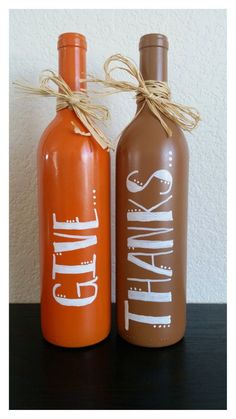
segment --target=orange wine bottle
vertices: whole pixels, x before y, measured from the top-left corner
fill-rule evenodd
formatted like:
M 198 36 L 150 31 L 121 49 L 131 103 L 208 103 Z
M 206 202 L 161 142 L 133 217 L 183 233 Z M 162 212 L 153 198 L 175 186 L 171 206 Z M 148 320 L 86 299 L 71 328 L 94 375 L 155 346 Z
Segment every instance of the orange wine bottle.
M 44 338 L 54 344 L 66 347 L 81 347 L 94 344 L 106 338 L 110 330 L 110 165 L 110 156 L 108 151 L 103 149 L 91 136 L 86 136 L 75 133 L 72 124 L 74 123 L 81 131 L 88 132 L 71 108 L 59 110 L 54 119 L 43 133 L 38 149 L 38 176 L 40 239 L 41 293 L 41 327 Z M 86 88 L 85 82 L 80 81 L 86 77 L 86 37 L 77 33 L 65 33 L 60 36 L 58 41 L 59 63 L 59 73 L 71 90 L 76 92 Z
M 138 104 L 138 114 L 125 130 L 119 141 L 116 158 L 116 241 L 117 290 L 117 320 L 119 333 L 127 341 L 137 345 L 149 347 L 159 347 L 171 345 L 180 340 L 184 336 L 186 307 L 185 296 L 186 268 L 187 205 L 188 183 L 188 147 L 184 136 L 178 125 L 163 115 L 163 119 L 172 131 L 172 137 L 168 137 L 160 122 L 147 105 L 142 102 Z M 167 62 L 168 40 L 163 34 L 147 34 L 140 39 L 140 71 L 145 81 L 167 81 Z

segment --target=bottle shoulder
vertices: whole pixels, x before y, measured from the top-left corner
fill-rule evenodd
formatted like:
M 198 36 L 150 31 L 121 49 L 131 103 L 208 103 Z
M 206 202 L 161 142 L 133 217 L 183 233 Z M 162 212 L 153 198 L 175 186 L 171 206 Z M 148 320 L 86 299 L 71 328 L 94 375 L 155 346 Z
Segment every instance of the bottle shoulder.
M 38 153 L 41 154 L 53 152 L 58 151 L 63 151 L 63 153 L 78 151 L 94 152 L 98 152 L 101 150 L 105 152 L 98 144 L 92 136 L 86 136 L 76 133 L 75 134 L 73 123 L 82 131 L 86 132 L 88 131 L 74 113 L 74 111 L 64 110 L 57 113 L 55 117 L 47 127 L 44 131 L 40 139 L 38 147 Z
M 123 153 L 131 150 L 135 152 L 148 153 L 148 152 L 152 153 L 154 149 L 158 149 L 168 147 L 170 146 L 175 149 L 188 154 L 188 144 L 181 128 L 175 123 L 164 116 L 162 116 L 164 120 L 172 132 L 172 136 L 168 137 L 160 122 L 154 114 L 150 112 L 142 112 L 135 118 L 131 122 L 124 130 L 121 135 L 117 145 L 117 153 Z

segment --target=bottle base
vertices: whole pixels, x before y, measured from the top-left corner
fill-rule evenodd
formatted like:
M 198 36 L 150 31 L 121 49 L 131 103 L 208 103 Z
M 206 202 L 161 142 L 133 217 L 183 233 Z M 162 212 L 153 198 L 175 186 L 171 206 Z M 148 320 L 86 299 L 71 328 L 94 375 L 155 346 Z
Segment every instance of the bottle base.
M 69 343 L 70 342 L 63 343 L 65 342 L 62 343 L 56 340 L 49 338 L 42 333 L 43 338 L 46 342 L 58 347 L 66 348 L 70 349 L 76 349 L 90 347 L 100 343 L 106 339 L 107 339 L 110 334 L 110 330 L 109 332 L 104 335 L 104 336 L 100 338 L 95 340 L 91 340 L 90 342 L 82 343 L 73 342 Z
M 184 333 L 178 337 L 176 337 L 172 339 L 160 339 L 160 341 L 158 342 L 148 342 L 134 341 L 131 337 L 126 335 L 119 331 L 118 333 L 121 338 L 130 344 L 134 345 L 135 346 L 150 348 L 161 348 L 171 346 L 176 344 L 181 341 L 184 337 Z

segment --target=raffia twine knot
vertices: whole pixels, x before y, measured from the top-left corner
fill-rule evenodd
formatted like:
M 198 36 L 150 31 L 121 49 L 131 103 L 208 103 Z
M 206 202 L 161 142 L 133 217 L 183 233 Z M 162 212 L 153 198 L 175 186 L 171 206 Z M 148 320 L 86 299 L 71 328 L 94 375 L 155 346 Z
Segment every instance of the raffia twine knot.
M 30 85 L 17 82 L 14 83 L 22 92 L 47 97 L 55 97 L 57 100 L 57 105 L 56 107 L 57 111 L 67 108 L 71 108 L 88 131 L 81 131 L 77 125 L 72 120 L 71 122 L 74 128 L 74 132 L 83 136 L 92 136 L 103 149 L 113 149 L 113 145 L 99 128 L 96 123 L 98 121 L 106 121 L 109 117 L 109 111 L 104 105 L 92 103 L 89 96 L 83 88 L 78 92 L 73 92 L 64 80 L 54 72 L 50 70 L 46 70 L 41 73 L 39 81 L 39 87 L 35 87 Z M 50 86 L 50 83 L 55 84 L 60 91 L 56 90 Z
M 163 115 L 177 124 L 184 130 L 191 131 L 197 126 L 200 120 L 200 113 L 194 108 L 172 102 L 171 97 L 171 93 L 167 83 L 162 81 L 150 80 L 144 80 L 142 75 L 132 60 L 120 54 L 116 54 L 109 57 L 104 64 L 105 80 L 97 79 L 92 77 L 86 81 L 91 82 L 97 82 L 101 83 L 109 89 L 113 89 L 117 92 L 133 92 L 135 95 L 138 103 L 143 103 L 135 118 L 141 113 L 145 105 L 147 105 L 151 111 L 157 118 L 166 132 L 168 137 L 172 137 L 172 131 L 164 120 Z M 136 83 L 116 79 L 112 77 L 112 72 L 117 70 L 124 71 L 135 79 Z M 112 66 L 110 65 L 115 62 L 121 63 L 118 65 Z M 111 90 L 106 93 L 111 94 Z

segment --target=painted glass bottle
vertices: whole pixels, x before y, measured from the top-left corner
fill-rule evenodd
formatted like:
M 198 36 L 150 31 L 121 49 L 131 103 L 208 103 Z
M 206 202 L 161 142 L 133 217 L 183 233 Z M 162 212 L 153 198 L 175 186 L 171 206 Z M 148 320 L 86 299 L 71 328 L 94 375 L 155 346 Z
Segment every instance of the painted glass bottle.
M 57 112 L 56 116 L 42 135 L 38 149 L 38 173 L 41 273 L 41 325 L 44 338 L 54 344 L 67 347 L 80 347 L 94 344 L 106 338 L 110 330 L 110 159 L 109 152 L 105 150 L 90 136 L 77 135 L 73 129 L 72 122 L 83 131 L 88 131 L 78 119 L 72 109 L 67 108 Z M 61 34 L 58 41 L 59 63 L 59 74 L 74 92 L 87 87 L 80 80 L 86 78 L 86 40 L 83 35 L 75 33 Z
M 164 120 L 172 131 L 172 137 L 168 137 L 160 122 L 146 105 L 143 109 L 124 131 L 118 143 L 116 158 L 116 249 L 117 283 L 117 321 L 119 334 L 130 343 L 148 347 L 160 347 L 174 344 L 182 338 L 185 332 L 186 314 L 186 264 L 187 218 L 188 170 L 188 147 L 182 131 L 175 123 L 163 116 Z M 145 80 L 167 81 L 167 63 L 168 39 L 162 34 L 147 34 L 140 39 L 140 70 Z

